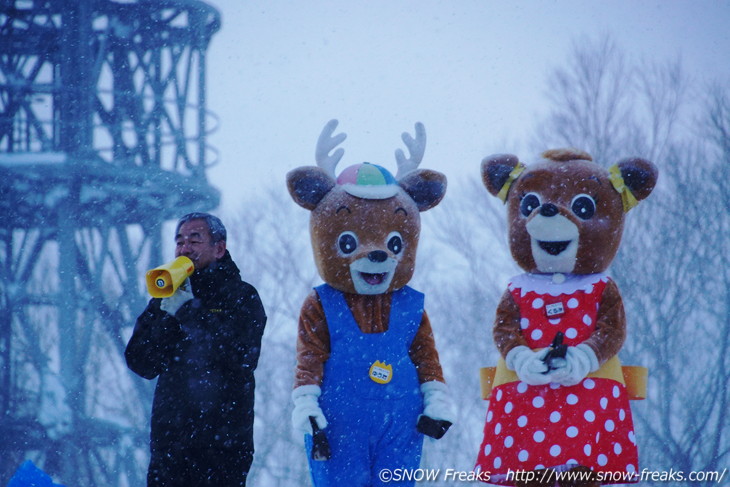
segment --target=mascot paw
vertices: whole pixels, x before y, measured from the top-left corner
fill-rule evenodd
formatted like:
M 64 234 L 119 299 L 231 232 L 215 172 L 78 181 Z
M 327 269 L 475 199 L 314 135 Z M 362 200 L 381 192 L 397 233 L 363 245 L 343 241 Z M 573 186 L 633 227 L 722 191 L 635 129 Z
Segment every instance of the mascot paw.
M 595 352 L 588 345 L 583 344 L 573 347 L 568 347 L 564 363 L 549 374 L 550 381 L 556 383 L 566 386 L 571 386 L 580 383 L 591 372 L 598 370 L 599 366 Z
M 296 432 L 313 435 L 313 429 L 310 421 L 310 417 L 314 418 L 319 428 L 324 429 L 327 425 L 327 421 L 319 405 L 318 400 L 321 393 L 320 387 L 315 385 L 306 385 L 295 388 L 292 392 L 292 399 L 294 403 L 294 409 L 292 413 L 292 425 Z
M 545 385 L 552 381 L 550 375 L 546 374 L 547 368 L 543 360 L 548 350 L 534 351 L 525 346 L 518 346 L 511 350 L 505 358 L 506 364 L 509 369 L 514 370 L 521 381 L 529 385 Z

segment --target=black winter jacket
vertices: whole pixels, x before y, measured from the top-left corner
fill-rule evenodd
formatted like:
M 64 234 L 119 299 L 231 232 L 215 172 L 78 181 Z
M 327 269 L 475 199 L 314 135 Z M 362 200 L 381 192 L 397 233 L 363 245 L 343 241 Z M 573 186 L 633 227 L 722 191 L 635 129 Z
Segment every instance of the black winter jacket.
M 200 272 L 196 271 L 190 278 L 194 299 L 185 303 L 173 317 L 160 309 L 160 299 L 153 298 L 139 317 L 124 356 L 130 369 L 147 380 L 159 376 L 155 392 L 151 420 L 151 445 L 153 449 L 163 449 L 172 444 L 197 448 L 237 448 L 253 453 L 254 371 L 258 362 L 266 317 L 261 301 L 255 288 L 241 279 L 239 270 L 227 251 L 224 257 Z

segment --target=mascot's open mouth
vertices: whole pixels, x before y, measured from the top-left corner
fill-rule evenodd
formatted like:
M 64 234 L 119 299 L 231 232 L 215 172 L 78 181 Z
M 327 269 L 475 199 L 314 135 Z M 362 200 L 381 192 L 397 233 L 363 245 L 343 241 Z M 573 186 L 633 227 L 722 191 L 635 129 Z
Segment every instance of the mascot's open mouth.
M 564 251 L 568 246 L 571 242 L 571 239 L 566 241 L 537 241 L 540 248 L 549 254 L 554 256 L 558 255 Z
M 360 272 L 360 275 L 365 282 L 370 285 L 378 285 L 383 283 L 387 277 L 389 273 L 370 273 Z
M 397 263 L 395 259 L 389 258 L 382 262 L 373 262 L 366 256 L 351 263 L 350 268 L 352 280 L 356 293 L 361 294 L 378 294 L 386 292 L 395 274 Z

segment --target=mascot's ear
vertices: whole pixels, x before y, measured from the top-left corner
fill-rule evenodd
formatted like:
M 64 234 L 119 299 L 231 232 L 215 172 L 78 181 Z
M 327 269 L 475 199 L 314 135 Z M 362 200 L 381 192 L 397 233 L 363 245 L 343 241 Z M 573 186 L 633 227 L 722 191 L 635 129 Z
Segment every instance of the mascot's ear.
M 408 172 L 397 182 L 414 201 L 421 212 L 425 211 L 434 207 L 442 200 L 445 194 L 447 183 L 445 175 L 436 171 L 424 169 L 419 169 Z
M 306 209 L 313 210 L 327 193 L 335 186 L 335 182 L 329 174 L 324 170 L 318 167 L 308 166 L 294 169 L 286 174 L 288 190 L 295 202 Z
M 487 189 L 492 195 L 497 196 L 505 202 L 510 183 L 517 177 L 513 172 L 520 164 L 517 156 L 509 154 L 494 154 L 483 159 L 481 165 L 482 180 Z
M 636 200 L 642 200 L 649 196 L 655 186 L 658 175 L 658 170 L 654 164 L 647 160 L 639 158 L 628 158 L 620 161 L 617 165 L 619 169 L 625 185 L 629 188 Z

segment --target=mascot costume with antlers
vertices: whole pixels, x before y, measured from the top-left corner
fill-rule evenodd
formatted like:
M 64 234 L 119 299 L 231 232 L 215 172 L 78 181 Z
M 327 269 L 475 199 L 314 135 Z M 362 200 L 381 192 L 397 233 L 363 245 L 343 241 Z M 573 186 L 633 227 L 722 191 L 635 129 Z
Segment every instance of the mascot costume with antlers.
M 318 166 L 299 167 L 287 174 L 288 189 L 295 202 L 311 212 L 310 230 L 315 262 L 325 284 L 316 287 L 303 304 L 299 321 L 292 421 L 296 430 L 304 434 L 314 486 L 362 487 L 388 484 L 389 477 L 380 478 L 384 470 L 418 469 L 424 434 L 440 439 L 453 421 L 448 390 L 445 384 L 429 320 L 424 308 L 424 295 L 406 285 L 413 275 L 420 230 L 420 213 L 439 204 L 446 190 L 446 177 L 435 171 L 418 169 L 425 147 L 425 129 L 416 123 L 416 138 L 402 134 L 411 156 L 408 160 L 400 150 L 395 152 L 399 170 L 396 177 L 378 165 L 364 163 L 346 168 L 337 178 L 334 169 L 345 151 L 333 149 L 345 139 L 345 134 L 332 135 L 338 123 L 334 119 L 325 126 L 317 144 L 316 157 Z M 325 433 L 332 455 L 314 451 L 317 435 Z
M 625 339 L 626 324 L 622 300 L 616 283 L 604 273 L 620 247 L 625 212 L 649 195 L 656 183 L 657 171 L 652 163 L 638 158 L 624 160 L 607 170 L 591 161 L 590 155 L 574 149 L 545 151 L 543 161 L 527 167 L 512 155 L 494 155 L 482 161 L 482 179 L 489 192 L 501 199 L 508 207 L 509 244 L 514 260 L 527 272 L 512 279 L 498 306 L 493 331 L 494 341 L 502 357 L 490 378 L 489 403 L 482 445 L 477 460 L 477 470 L 491 473 L 490 482 L 521 486 L 588 486 L 635 481 L 638 460 L 629 399 L 641 398 L 645 368 L 621 366 L 616 356 Z

